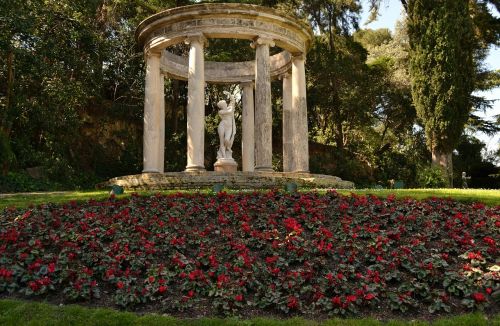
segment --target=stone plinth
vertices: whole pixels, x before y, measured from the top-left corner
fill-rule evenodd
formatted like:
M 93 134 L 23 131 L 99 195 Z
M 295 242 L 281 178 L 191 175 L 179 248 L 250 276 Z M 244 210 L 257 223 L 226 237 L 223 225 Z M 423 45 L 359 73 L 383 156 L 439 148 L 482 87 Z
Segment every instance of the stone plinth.
M 283 188 L 288 182 L 294 182 L 301 188 L 344 189 L 350 189 L 354 188 L 354 184 L 350 181 L 346 181 L 334 176 L 305 173 L 255 172 L 218 172 L 206 171 L 204 172 L 178 172 L 156 173 L 146 173 L 119 177 L 111 179 L 107 182 L 101 184 L 97 187 L 104 188 L 113 185 L 119 185 L 123 187 L 127 190 L 157 190 L 180 189 L 190 189 L 211 188 L 215 184 L 224 184 L 225 187 L 231 189 L 264 189 Z
M 214 170 L 217 172 L 236 172 L 237 170 L 237 164 L 235 160 L 231 158 L 219 158 L 214 165 Z

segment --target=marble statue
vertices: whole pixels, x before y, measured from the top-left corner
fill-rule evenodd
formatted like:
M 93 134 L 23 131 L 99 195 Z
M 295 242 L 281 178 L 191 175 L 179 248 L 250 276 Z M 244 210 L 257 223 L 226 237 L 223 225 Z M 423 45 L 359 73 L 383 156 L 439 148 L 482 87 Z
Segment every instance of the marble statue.
M 235 109 L 235 96 L 225 90 L 223 93 L 229 98 L 229 104 L 224 100 L 219 101 L 217 105 L 219 109 L 218 113 L 221 118 L 218 128 L 218 132 L 220 141 L 220 145 L 219 149 L 217 153 L 217 159 L 232 159 L 232 150 L 231 150 L 234 140 L 236 132 L 236 128 L 234 115 Z

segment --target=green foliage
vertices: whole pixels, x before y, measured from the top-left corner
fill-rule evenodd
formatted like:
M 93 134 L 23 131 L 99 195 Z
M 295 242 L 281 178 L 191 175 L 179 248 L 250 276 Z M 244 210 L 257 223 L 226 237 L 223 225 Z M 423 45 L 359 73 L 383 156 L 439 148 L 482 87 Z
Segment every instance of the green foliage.
M 442 188 L 447 185 L 446 178 L 442 168 L 434 166 L 427 166 L 425 167 L 421 167 L 418 172 L 417 179 L 418 186 L 424 188 Z
M 4 133 L 0 131 L 0 153 L 2 154 L 0 157 L 0 175 L 1 175 L 5 174 L 8 170 L 10 165 L 14 162 L 15 158 L 14 153 L 13 153 L 10 145 L 9 140 Z
M 144 73 L 143 57 L 135 42 L 134 31 L 138 23 L 148 16 L 164 9 L 198 3 L 193 0 L 100 0 L 80 1 L 12 0 L 2 2 L 2 18 L 0 22 L 0 165 L 3 174 L 12 171 L 21 175 L 26 168 L 43 166 L 50 181 L 43 185 L 24 177 L 9 177 L 10 189 L 26 190 L 35 189 L 88 187 L 94 182 L 116 176 L 139 173 L 142 169 L 142 129 Z M 386 184 L 389 179 L 404 180 L 407 185 L 415 185 L 416 166 L 427 162 L 422 135 L 413 130 L 416 114 L 412 101 L 409 80 L 409 42 L 403 22 L 392 35 L 387 29 L 357 31 L 362 1 L 356 0 L 235 0 L 230 2 L 268 6 L 299 17 L 313 26 L 317 35 L 307 58 L 308 111 L 310 139 L 329 148 L 311 156 L 311 171 L 338 175 L 362 185 L 376 183 Z M 458 80 L 468 73 L 471 77 L 459 87 L 435 88 L 437 110 L 434 130 L 460 131 L 442 120 L 452 116 L 453 121 L 462 121 L 462 111 L 454 107 L 456 101 L 466 103 L 466 82 L 473 79 L 475 89 L 488 89 L 498 84 L 498 73 L 487 72 L 479 66 L 487 53 L 488 44 L 498 43 L 498 18 L 492 17 L 486 1 L 469 1 L 474 39 L 473 72 L 463 68 L 453 71 L 450 64 L 427 79 L 440 82 L 440 74 Z M 462 48 L 470 39 L 461 31 L 454 32 L 455 25 L 470 28 L 467 18 L 457 15 L 448 15 L 444 24 L 432 23 L 445 9 L 454 13 L 463 0 L 454 5 L 450 2 L 441 8 L 423 8 L 435 14 L 426 15 L 419 28 L 431 22 L 423 35 L 412 34 L 412 43 L 429 36 L 425 50 L 442 61 L 448 56 L 463 66 L 462 55 L 469 55 Z M 186 163 L 186 120 L 187 82 L 165 79 L 166 127 L 165 166 L 167 171 L 183 171 Z M 207 169 L 212 166 L 218 141 L 215 129 L 218 122 L 216 106 L 223 90 L 235 90 L 234 86 L 207 85 L 205 154 Z M 206 51 L 206 59 L 226 62 L 253 60 L 254 53 L 245 40 L 211 39 Z M 274 165 L 275 170 L 281 169 L 281 82 L 272 82 Z M 476 119 L 477 115 L 467 122 L 474 128 L 494 132 L 499 126 Z M 477 97 L 469 97 L 469 104 L 477 109 L 485 108 L 490 104 Z M 181 44 L 170 49 L 177 54 L 187 56 L 188 47 Z M 239 160 L 241 133 L 237 133 L 234 156 Z M 375 14 L 379 0 L 369 0 Z M 449 37 L 440 37 L 442 29 L 451 33 Z M 454 103 L 445 106 L 447 95 Z M 464 19 L 465 25 L 451 19 Z M 242 117 L 236 115 L 238 125 Z M 420 0 L 414 3 L 432 3 Z M 282 51 L 276 47 L 270 51 Z
M 381 46 L 384 44 L 389 44 L 392 40 L 392 36 L 390 31 L 387 27 L 375 30 L 369 29 L 363 29 L 355 32 L 354 37 L 355 41 L 361 43 L 364 47 L 370 51 L 372 48 Z
M 449 153 L 454 149 L 463 130 L 464 125 L 471 109 L 471 100 L 470 96 L 474 85 L 474 70 L 473 53 L 474 49 L 473 30 L 468 0 L 444 0 L 438 7 L 432 0 L 416 0 L 408 2 L 408 32 L 410 40 L 410 65 L 413 101 L 419 117 L 425 126 L 427 141 L 429 148 L 440 152 Z
M 33 191 L 40 191 L 57 190 L 62 188 L 62 185 L 56 182 L 45 179 L 35 179 L 30 176 L 26 173 L 16 172 L 9 172 L 5 175 L 0 175 L 0 193 L 26 192 Z
M 22 210 L 10 209 L 4 211 L 0 241 L 4 249 L 0 271 L 0 292 L 19 293 L 30 296 L 58 293 L 68 300 L 82 299 L 90 302 L 105 296 L 100 302 L 110 302 L 111 296 L 116 304 L 123 306 L 139 305 L 145 309 L 160 307 L 168 311 L 194 309 L 224 314 L 265 309 L 270 312 L 352 314 L 363 308 L 377 310 L 381 306 L 403 311 L 415 306 L 421 312 L 431 308 L 448 310 L 444 304 L 463 298 L 467 307 L 484 307 L 493 303 L 491 296 L 496 278 L 489 272 L 495 263 L 495 221 L 490 218 L 496 211 L 495 207 L 487 208 L 483 204 L 465 205 L 453 201 L 434 198 L 426 201 L 398 200 L 392 195 L 383 200 L 373 196 L 342 196 L 332 190 L 322 194 L 311 192 L 289 194 L 271 191 L 256 193 L 180 194 L 143 196 L 133 195 L 127 198 L 111 197 L 103 202 L 71 203 L 67 205 L 43 205 Z M 467 234 L 466 242 L 476 244 L 473 248 L 464 245 L 463 234 Z M 474 275 L 464 274 L 464 263 Z M 439 308 L 432 303 L 439 299 L 444 302 Z M 462 311 L 455 305 L 451 305 L 453 311 Z M 142 212 L 139 220 L 134 212 Z M 285 217 L 278 212 L 290 212 Z M 272 232 L 272 242 L 266 235 Z

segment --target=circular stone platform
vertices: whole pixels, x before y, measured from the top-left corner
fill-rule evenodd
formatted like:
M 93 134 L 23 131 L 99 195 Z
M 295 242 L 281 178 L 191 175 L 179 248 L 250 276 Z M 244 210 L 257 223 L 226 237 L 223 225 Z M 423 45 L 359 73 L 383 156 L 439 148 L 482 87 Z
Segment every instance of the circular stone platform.
M 257 173 L 249 172 L 235 172 L 231 173 L 219 172 L 168 172 L 166 173 L 147 173 L 118 177 L 112 179 L 100 185 L 100 189 L 112 185 L 118 185 L 123 187 L 127 190 L 158 190 L 181 189 L 189 189 L 210 188 L 217 184 L 223 184 L 226 188 L 233 189 L 264 189 L 281 188 L 291 182 L 296 183 L 299 187 L 312 188 L 321 188 L 354 189 L 354 183 L 346 181 L 334 176 L 305 173 L 296 173 L 262 172 Z

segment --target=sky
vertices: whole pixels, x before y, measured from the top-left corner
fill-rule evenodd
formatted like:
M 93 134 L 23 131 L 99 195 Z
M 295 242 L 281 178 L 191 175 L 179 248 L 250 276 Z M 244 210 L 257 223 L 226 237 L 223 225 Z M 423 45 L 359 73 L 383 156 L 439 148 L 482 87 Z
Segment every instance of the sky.
M 363 6 L 366 10 L 362 15 L 360 27 L 373 29 L 384 28 L 388 28 L 394 31 L 396 22 L 405 14 L 400 0 L 381 0 L 381 6 L 377 20 L 367 25 L 365 25 L 369 15 L 367 11 L 368 5 L 366 0 L 362 0 Z M 488 110 L 484 113 L 479 112 L 478 115 L 493 120 L 493 116 L 500 114 L 500 86 L 491 91 L 478 93 L 476 95 L 480 95 L 490 100 L 498 100 L 493 104 L 493 108 Z M 486 144 L 489 151 L 493 151 L 499 148 L 500 144 L 500 133 L 493 137 L 490 137 L 482 133 L 476 133 L 476 137 Z M 500 48 L 493 46 L 486 60 L 487 67 L 494 70 L 500 69 Z M 496 12 L 498 16 L 500 13 Z

